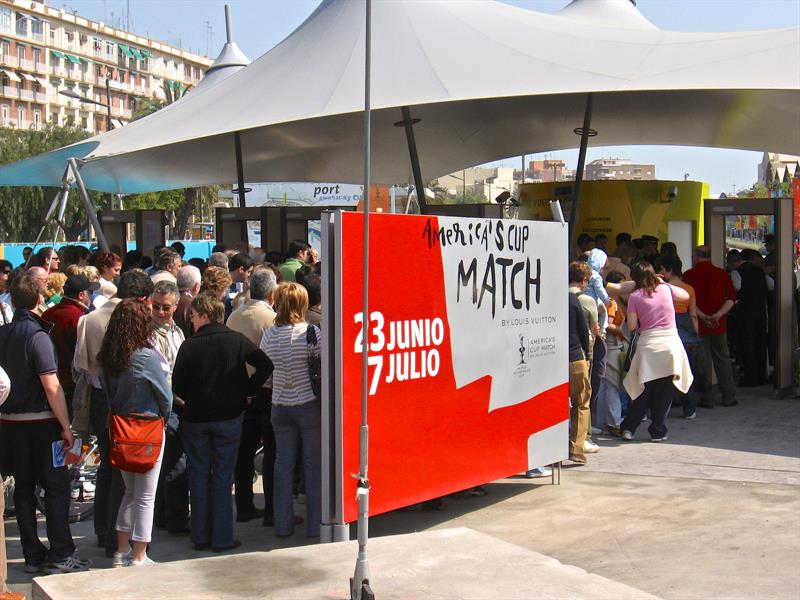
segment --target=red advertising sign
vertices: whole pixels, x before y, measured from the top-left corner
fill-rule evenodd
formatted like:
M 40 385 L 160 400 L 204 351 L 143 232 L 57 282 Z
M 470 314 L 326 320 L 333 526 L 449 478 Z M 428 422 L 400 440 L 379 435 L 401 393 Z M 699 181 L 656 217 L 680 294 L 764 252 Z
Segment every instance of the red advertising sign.
M 794 202 L 794 231 L 796 232 L 800 231 L 800 178 L 792 178 L 792 186 Z
M 379 514 L 567 458 L 568 445 L 567 229 L 558 223 L 378 214 L 371 216 L 370 261 L 369 446 L 370 514 Z M 361 415 L 363 213 L 339 213 L 336 229 L 340 278 L 336 317 L 341 326 L 337 351 L 336 397 L 341 403 L 341 467 L 344 524 L 356 520 L 356 481 L 351 475 L 359 471 L 359 430 Z

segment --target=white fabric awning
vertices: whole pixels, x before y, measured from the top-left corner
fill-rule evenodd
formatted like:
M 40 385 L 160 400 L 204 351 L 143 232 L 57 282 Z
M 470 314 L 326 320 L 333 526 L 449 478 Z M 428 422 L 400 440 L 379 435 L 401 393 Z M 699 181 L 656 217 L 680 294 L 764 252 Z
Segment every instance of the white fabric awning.
M 15 82 L 21 82 L 21 78 L 13 71 L 9 69 L 0 69 L 0 73 L 2 73 L 6 75 L 9 79 Z
M 393 0 L 373 3 L 372 95 L 373 109 L 372 173 L 375 183 L 408 182 L 410 169 L 404 130 L 397 126 L 403 105 L 411 108 L 423 177 L 429 179 L 466 167 L 509 156 L 578 146 L 573 128 L 581 126 L 587 92 L 594 94 L 592 128 L 598 130 L 594 145 L 664 144 L 771 150 L 800 155 L 800 28 L 728 33 L 692 33 L 661 31 L 643 17 L 628 0 L 577 0 L 557 15 L 544 14 L 494 2 Z M 82 170 L 88 188 L 130 193 L 234 181 L 235 175 L 233 132 L 241 131 L 245 179 L 252 181 L 361 181 L 364 42 L 364 3 L 355 1 L 327 0 L 290 36 L 258 60 L 215 85 L 193 90 L 182 100 L 150 116 L 87 141 L 95 146 Z M 20 170 L 11 165 L 0 169 L 0 184 L 59 183 L 63 168 L 44 155 Z M 781 69 L 768 68 L 777 54 L 785 61 Z
M 33 82 L 37 82 L 37 78 L 29 73 L 22 72 L 20 73 L 25 80 Z

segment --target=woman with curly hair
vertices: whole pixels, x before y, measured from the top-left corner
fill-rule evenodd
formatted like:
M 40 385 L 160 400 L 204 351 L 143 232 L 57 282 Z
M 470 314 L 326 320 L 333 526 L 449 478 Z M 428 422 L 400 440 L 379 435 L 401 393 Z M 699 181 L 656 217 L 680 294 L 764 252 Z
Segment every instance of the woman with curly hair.
M 47 294 L 46 303 L 48 307 L 54 306 L 60 302 L 63 296 L 63 291 L 67 278 L 66 274 L 59 272 L 52 272 L 48 275 L 47 286 Z
M 107 395 L 110 413 L 122 416 L 141 415 L 168 418 L 171 410 L 173 396 L 158 353 L 152 346 L 153 323 L 148 305 L 136 299 L 125 299 L 118 304 L 111 316 L 98 358 L 102 368 L 103 387 Z M 121 471 L 125 486 L 125 494 L 119 509 L 116 525 L 117 535 L 117 551 L 114 555 L 113 566 L 141 566 L 155 563 L 145 554 L 151 539 L 155 498 L 163 453 L 163 442 L 160 455 L 153 469 L 143 473 Z M 134 548 L 130 552 L 130 542 Z
M 218 300 L 222 301 L 232 283 L 232 278 L 227 270 L 220 267 L 210 266 L 202 273 L 200 293 L 209 292 L 213 294 Z

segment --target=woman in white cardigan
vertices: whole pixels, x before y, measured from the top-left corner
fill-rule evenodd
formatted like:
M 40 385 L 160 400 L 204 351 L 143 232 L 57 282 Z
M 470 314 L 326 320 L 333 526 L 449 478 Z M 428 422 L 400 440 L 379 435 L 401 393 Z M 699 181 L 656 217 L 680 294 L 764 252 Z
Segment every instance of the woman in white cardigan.
M 639 336 L 629 371 L 622 384 L 633 400 L 620 427 L 623 439 L 632 441 L 637 427 L 649 410 L 651 417 L 651 423 L 648 429 L 652 442 L 660 442 L 667 439 L 666 419 L 677 389 L 684 393 L 688 391 L 693 379 L 688 359 L 676 329 L 674 299 L 688 301 L 688 292 L 663 282 L 656 276 L 653 266 L 645 262 L 640 262 L 633 265 L 631 272 L 635 285 L 635 290 L 628 299 L 627 323 L 630 331 L 639 330 Z

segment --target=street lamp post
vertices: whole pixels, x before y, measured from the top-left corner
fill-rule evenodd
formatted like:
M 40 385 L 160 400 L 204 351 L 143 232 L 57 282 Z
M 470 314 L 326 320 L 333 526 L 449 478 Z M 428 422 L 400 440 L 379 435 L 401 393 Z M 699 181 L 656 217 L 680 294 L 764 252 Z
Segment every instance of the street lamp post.
M 105 84 L 107 95 L 107 103 L 103 103 L 81 95 L 71 90 L 64 90 L 57 92 L 61 95 L 77 100 L 81 103 L 88 104 L 92 104 L 106 108 L 107 114 L 106 112 L 107 130 L 109 131 L 113 129 L 111 110 L 110 88 L 109 79 L 106 77 Z

